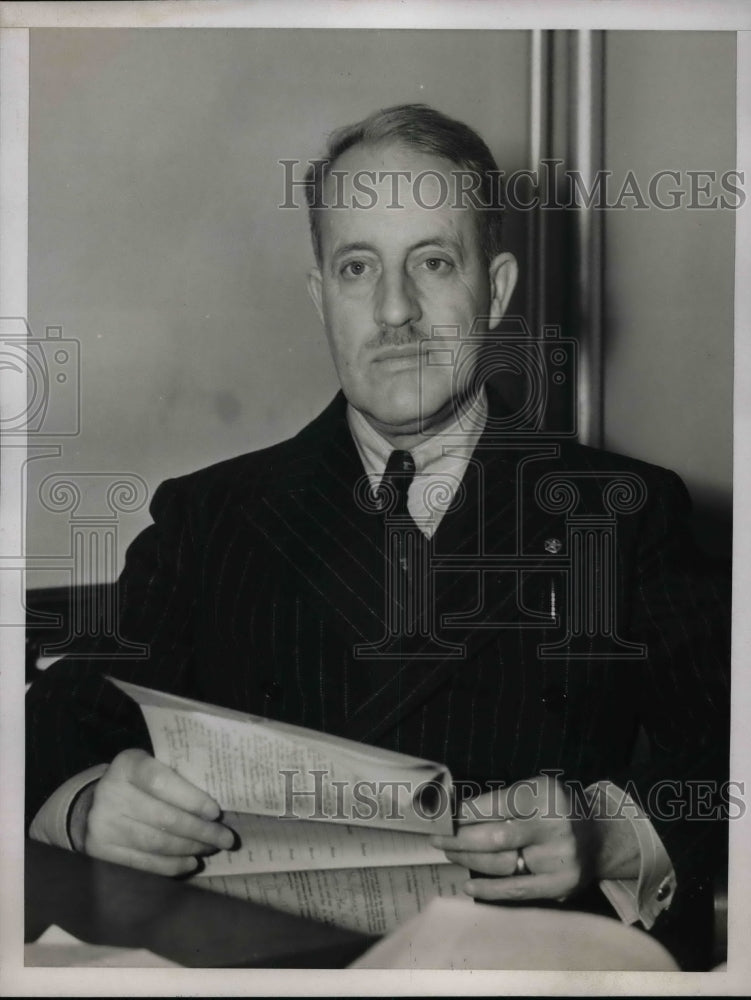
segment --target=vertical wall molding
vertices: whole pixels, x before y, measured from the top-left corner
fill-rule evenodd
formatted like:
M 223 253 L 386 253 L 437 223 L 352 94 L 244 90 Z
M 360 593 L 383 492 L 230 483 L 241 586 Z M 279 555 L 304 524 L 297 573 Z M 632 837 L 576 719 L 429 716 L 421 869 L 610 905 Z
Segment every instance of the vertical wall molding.
M 530 104 L 529 169 L 537 174 L 537 190 L 542 206 L 529 213 L 528 240 L 527 319 L 533 335 L 540 336 L 545 325 L 559 326 L 566 337 L 573 337 L 578 342 L 578 361 L 574 401 L 579 439 L 586 444 L 600 446 L 603 435 L 603 210 L 596 207 L 597 195 L 590 197 L 604 161 L 604 31 L 552 31 L 532 30 L 530 53 Z M 569 422 L 558 413 L 550 415 L 554 426 L 563 419 L 565 427 Z M 577 172 L 580 186 L 571 184 L 568 172 Z
M 582 443 L 600 447 L 603 435 L 603 228 L 604 217 L 596 196 L 587 198 L 578 197 L 574 208 L 573 245 L 575 261 L 575 284 L 571 312 L 572 323 L 579 341 L 579 362 L 577 399 L 579 438 Z M 568 143 L 567 168 L 577 172 L 585 192 L 591 192 L 603 167 L 604 151 L 604 32 L 583 30 L 569 32 Z
M 534 29 L 532 33 L 530 67 L 530 100 L 529 169 L 538 174 L 538 193 L 540 193 L 540 163 L 551 155 L 552 91 L 552 31 Z M 546 223 L 546 211 L 539 207 L 529 212 L 528 227 L 528 259 L 529 263 L 527 283 L 527 320 L 533 335 L 538 336 L 547 317 L 548 273 L 548 260 L 549 254 Z

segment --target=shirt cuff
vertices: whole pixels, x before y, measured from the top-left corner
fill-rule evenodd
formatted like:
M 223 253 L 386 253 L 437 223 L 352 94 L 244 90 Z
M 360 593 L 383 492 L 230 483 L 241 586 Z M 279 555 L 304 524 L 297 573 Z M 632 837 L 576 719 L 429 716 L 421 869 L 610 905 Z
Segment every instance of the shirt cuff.
M 73 804 L 86 787 L 99 780 L 106 770 L 108 765 L 100 764 L 83 771 L 69 779 L 48 798 L 34 817 L 29 830 L 30 839 L 54 846 L 74 850 L 69 827 L 69 820 Z
M 586 788 L 586 794 L 596 790 L 607 799 L 608 805 L 614 807 L 614 815 L 628 819 L 637 839 L 639 847 L 639 873 L 637 878 L 623 879 L 602 879 L 599 884 L 601 889 L 623 921 L 629 925 L 639 920 L 647 930 L 651 929 L 660 913 L 670 906 L 677 886 L 677 882 L 673 866 L 662 842 L 648 817 L 632 798 L 611 782 L 602 781 Z

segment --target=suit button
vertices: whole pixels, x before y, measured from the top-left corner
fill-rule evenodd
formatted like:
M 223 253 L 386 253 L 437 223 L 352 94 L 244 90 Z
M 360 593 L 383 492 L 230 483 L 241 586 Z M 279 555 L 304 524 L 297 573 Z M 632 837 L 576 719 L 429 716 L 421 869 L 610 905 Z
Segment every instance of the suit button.
M 274 680 L 266 683 L 263 689 L 265 701 L 269 702 L 279 700 L 282 690 L 282 686 L 278 681 Z
M 543 690 L 542 701 L 548 711 L 555 714 L 559 714 L 563 712 L 565 708 L 567 700 L 567 696 L 565 690 L 558 685 L 550 685 Z

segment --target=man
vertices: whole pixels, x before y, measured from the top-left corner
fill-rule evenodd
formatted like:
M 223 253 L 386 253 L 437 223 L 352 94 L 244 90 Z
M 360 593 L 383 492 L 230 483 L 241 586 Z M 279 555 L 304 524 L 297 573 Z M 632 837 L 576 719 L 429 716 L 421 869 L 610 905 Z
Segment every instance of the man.
M 312 169 L 308 191 L 316 265 L 309 277 L 310 292 L 326 331 L 343 393 L 294 439 L 161 485 L 151 506 L 154 523 L 131 546 L 120 585 L 121 635 L 150 649 L 141 660 L 70 659 L 52 666 L 30 691 L 28 713 L 28 805 L 31 834 L 99 857 L 168 875 L 189 873 L 200 855 L 233 844 L 217 802 L 154 759 L 139 711 L 102 677 L 107 673 L 141 684 L 335 733 L 446 763 L 479 792 L 451 837 L 435 843 L 472 872 L 467 894 L 486 901 L 584 900 L 599 881 L 623 919 L 651 927 L 668 907 L 678 911 L 706 891 L 713 861 L 707 846 L 718 824 L 685 820 L 692 786 L 719 781 L 727 764 L 727 714 L 722 597 L 698 572 L 686 527 L 687 497 L 678 477 L 651 466 L 545 437 L 525 437 L 483 373 L 517 278 L 516 261 L 501 249 L 495 163 L 484 142 L 470 129 L 422 105 L 384 110 L 331 136 L 326 163 Z M 607 628 L 574 628 L 590 601 L 602 609 Z M 576 540 L 604 548 L 577 577 Z M 650 741 L 649 759 L 637 764 L 634 743 L 640 726 Z M 670 810 L 651 801 L 656 782 L 670 782 Z M 576 806 L 576 788 L 597 819 Z M 567 531 L 577 518 L 590 534 Z

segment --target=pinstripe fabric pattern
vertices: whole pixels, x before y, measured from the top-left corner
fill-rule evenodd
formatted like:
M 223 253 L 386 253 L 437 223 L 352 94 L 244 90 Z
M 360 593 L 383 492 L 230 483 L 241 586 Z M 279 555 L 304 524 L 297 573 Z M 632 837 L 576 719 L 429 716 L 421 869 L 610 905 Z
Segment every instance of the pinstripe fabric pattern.
M 55 664 L 33 685 L 28 698 L 28 820 L 52 791 L 68 777 L 133 745 L 150 746 L 139 712 L 101 677 L 107 672 L 126 680 L 344 735 L 446 762 L 458 779 L 515 781 L 554 767 L 585 783 L 608 779 L 645 797 L 652 781 L 722 778 L 727 766 L 727 593 L 699 565 L 684 524 L 688 499 L 678 478 L 662 469 L 571 444 L 545 449 L 530 445 L 511 450 L 481 441 L 464 479 L 466 499 L 447 512 L 432 542 L 436 555 L 477 554 L 479 510 L 489 553 L 543 553 L 546 537 L 566 538 L 564 519 L 544 512 L 534 500 L 534 485 L 546 472 L 635 472 L 647 486 L 645 508 L 619 520 L 617 562 L 618 613 L 622 637 L 648 644 L 649 656 L 643 661 L 540 659 L 537 645 L 563 637 L 550 617 L 528 628 L 529 613 L 545 614 L 552 580 L 564 594 L 561 570 L 523 573 L 518 591 L 510 572 L 486 573 L 480 595 L 477 572 L 440 573 L 435 595 L 443 639 L 465 643 L 464 656 L 417 658 L 426 648 L 421 639 L 394 639 L 395 659 L 358 660 L 351 652 L 356 643 L 374 643 L 384 635 L 386 602 L 382 522 L 353 503 L 353 488 L 363 471 L 345 419 L 345 401 L 340 394 L 321 416 L 292 440 L 161 485 L 152 504 L 153 523 L 130 547 L 120 586 L 122 636 L 149 645 L 152 654 L 142 661 L 71 659 Z M 654 820 L 676 868 L 693 872 L 708 825 Z M 642 725 L 653 748 L 649 765 L 630 765 L 637 728 Z M 600 486 L 595 479 L 582 493 L 583 507 L 596 513 Z M 471 620 L 449 628 L 448 617 L 461 613 Z

